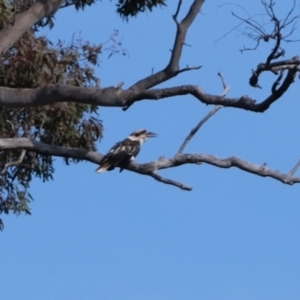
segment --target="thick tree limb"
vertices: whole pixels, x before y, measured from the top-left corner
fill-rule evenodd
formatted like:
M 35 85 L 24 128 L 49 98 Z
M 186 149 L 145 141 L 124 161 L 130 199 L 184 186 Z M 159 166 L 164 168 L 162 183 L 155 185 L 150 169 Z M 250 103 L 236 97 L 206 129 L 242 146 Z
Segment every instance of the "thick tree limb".
M 180 154 L 168 159 L 166 158 L 160 158 L 156 161 L 144 164 L 138 164 L 135 162 L 131 162 L 125 169 L 144 175 L 149 176 L 161 182 L 175 186 L 185 190 L 191 190 L 191 188 L 181 183 L 162 177 L 156 173 L 160 170 L 180 166 L 186 164 L 197 164 L 204 163 L 223 168 L 228 168 L 235 167 L 247 172 L 264 177 L 270 177 L 283 183 L 292 185 L 296 183 L 300 183 L 300 177 L 293 177 L 293 172 L 295 168 L 290 173 L 286 174 L 267 168 L 265 163 L 263 166 L 253 164 L 236 157 L 231 157 L 224 159 L 222 159 L 212 155 L 198 154 Z M 98 164 L 103 156 L 96 152 L 83 149 L 77 149 L 65 147 L 54 146 L 30 140 L 26 138 L 8 138 L 6 139 L 0 139 L 0 150 L 5 150 L 22 149 L 35 152 L 40 154 L 71 158 L 89 161 L 93 163 Z M 298 168 L 298 163 L 296 167 Z
M 266 110 L 287 91 L 289 87 L 294 81 L 294 79 L 298 71 L 298 70 L 295 66 L 293 69 L 289 69 L 285 78 L 283 82 L 278 89 L 268 97 L 260 103 L 256 103 L 256 100 L 251 98 L 247 96 L 243 96 L 239 98 L 226 98 L 222 96 L 213 95 L 205 93 L 200 87 L 192 85 L 186 85 L 168 88 L 160 89 L 156 89 L 146 90 L 138 93 L 132 96 L 134 100 L 130 99 L 129 101 L 138 101 L 146 99 L 157 100 L 170 97 L 191 94 L 200 101 L 206 104 L 215 105 L 221 105 L 227 107 L 232 107 L 239 108 L 255 112 L 263 112 Z
M 29 29 L 37 22 L 46 17 L 53 14 L 57 11 L 64 0 L 38 0 L 27 10 L 23 12 L 16 14 L 13 22 L 7 25 L 5 28 L 0 31 L 0 55 L 4 53 L 11 48 L 16 41 Z
M 151 88 L 161 83 L 174 77 L 183 71 L 179 69 L 179 63 L 187 32 L 189 28 L 195 19 L 199 12 L 205 0 L 195 0 L 191 6 L 187 14 L 184 18 L 180 23 L 176 20 L 181 6 L 181 2 L 180 0 L 176 12 L 173 18 L 175 16 L 177 28 L 174 44 L 172 49 L 172 53 L 168 65 L 162 70 L 158 72 L 140 80 L 130 87 L 131 90 L 136 92 Z M 190 70 L 190 68 L 183 70 L 185 71 Z M 128 103 L 127 106 L 131 106 L 131 103 Z
M 223 96 L 214 95 L 205 93 L 200 87 L 192 85 L 185 85 L 168 88 L 146 90 L 139 92 L 135 92 L 130 89 L 126 90 L 122 90 L 119 86 L 100 89 L 96 88 L 75 87 L 66 85 L 62 86 L 47 86 L 35 89 L 17 89 L 0 87 L 0 106 L 9 107 L 27 107 L 37 105 L 45 105 L 57 102 L 73 102 L 78 103 L 93 104 L 101 106 L 119 107 L 123 107 L 138 101 L 145 100 L 157 100 L 177 96 L 191 94 L 201 102 L 206 104 L 215 105 L 221 105 L 227 107 L 233 107 L 247 110 L 255 112 L 263 112 L 266 110 L 287 91 L 289 87 L 293 82 L 298 71 L 298 67 L 294 67 L 288 70 L 285 79 L 279 88 L 273 90 L 272 94 L 260 103 L 256 103 L 256 100 L 247 96 L 243 96 L 239 98 L 227 98 Z
M 76 87 L 68 85 L 61 85 L 53 86 L 50 85 L 34 89 L 17 89 L 4 87 L 0 87 L 0 106 L 9 107 L 26 107 L 51 104 L 57 102 L 69 102 L 91 104 L 102 106 L 124 107 L 128 93 L 127 91 L 122 90 L 120 86 L 104 88 L 96 88 Z
M 8 138 L 0 139 L 0 150 L 5 150 L 22 149 L 35 152 L 44 155 L 50 155 L 69 158 L 80 159 L 88 161 L 95 163 L 99 162 L 103 156 L 97 152 L 91 151 L 84 149 L 65 147 L 56 146 L 34 141 L 27 138 L 22 137 L 20 138 Z
M 300 60 L 298 56 L 296 56 L 291 59 L 283 60 L 271 63 L 262 63 L 257 66 L 256 70 L 252 70 L 252 75 L 249 80 L 249 84 L 254 87 L 258 87 L 261 88 L 258 83 L 259 77 L 263 72 L 269 71 L 277 75 L 280 71 L 286 70 L 297 69 L 299 70 Z

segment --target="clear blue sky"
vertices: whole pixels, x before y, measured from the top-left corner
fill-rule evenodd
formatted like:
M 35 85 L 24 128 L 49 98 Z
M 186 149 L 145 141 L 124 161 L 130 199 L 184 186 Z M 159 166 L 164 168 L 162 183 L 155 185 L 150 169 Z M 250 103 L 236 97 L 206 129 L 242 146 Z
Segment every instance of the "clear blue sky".
M 1 300 L 81 300 L 86 299 L 133 300 L 197 299 L 264 300 L 300 299 L 300 185 L 288 186 L 271 179 L 258 177 L 235 169 L 226 170 L 204 165 L 190 165 L 163 171 L 167 176 L 193 186 L 193 192 L 187 192 L 156 182 L 152 178 L 128 172 L 108 172 L 98 176 L 95 172 L 96 165 L 83 163 L 67 167 L 58 157 L 54 181 L 45 183 L 36 179 L 30 188 L 35 200 L 31 205 L 32 216 L 3 216 L 5 230 L 0 235 L 1 270 L 0 274 Z M 168 61 L 175 34 L 175 26 L 171 16 L 175 11 L 176 1 L 169 1 L 169 6 L 124 22 L 116 15 L 114 5 L 107 0 L 78 13 L 71 8 L 57 13 L 55 27 L 44 32 L 53 42 L 60 38 L 70 42 L 73 33 L 96 44 L 106 41 L 114 29 L 118 29 L 124 45 L 130 56 L 114 56 L 107 60 L 108 53 L 103 54 L 97 73 L 104 87 L 124 81 L 127 88 L 140 78 L 164 67 Z M 300 158 L 299 129 L 300 125 L 299 82 L 298 78 L 286 95 L 262 115 L 224 107 L 204 126 L 187 147 L 186 152 L 212 154 L 220 157 L 237 156 L 254 163 L 261 164 L 267 162 L 269 167 L 288 172 Z M 252 43 L 235 31 L 219 41 L 214 42 L 240 23 L 230 15 L 232 10 L 243 15 L 244 11 L 233 5 L 220 6 L 225 0 L 206 1 L 200 14 L 190 30 L 186 41 L 191 47 L 184 47 L 181 65 L 203 65 L 201 70 L 182 74 L 163 85 L 197 84 L 210 93 L 221 94 L 222 88 L 217 72 L 221 71 L 231 89 L 228 96 L 249 95 L 261 101 L 270 91 L 271 75 L 264 75 L 261 80 L 263 90 L 255 90 L 248 85 L 251 70 L 264 61 L 273 44 L 266 44 L 254 52 L 239 53 L 239 49 Z M 169 157 L 175 154 L 188 132 L 213 107 L 207 107 L 189 95 L 155 102 L 147 101 L 137 103 L 126 112 L 116 108 L 100 108 L 99 112 L 105 127 L 105 135 L 98 150 L 105 153 L 115 142 L 122 139 L 135 129 L 146 128 L 159 134 L 157 138 L 147 142 L 137 159 L 138 162 L 148 162 L 162 155 Z M 253 16 L 263 12 L 259 1 L 235 0 Z M 293 1 L 277 1 L 276 11 L 283 17 Z M 299 54 L 299 43 L 286 45 L 286 58 Z M 186 12 L 190 1 L 184 1 L 181 16 Z M 268 18 L 260 15 L 257 20 L 268 23 Z

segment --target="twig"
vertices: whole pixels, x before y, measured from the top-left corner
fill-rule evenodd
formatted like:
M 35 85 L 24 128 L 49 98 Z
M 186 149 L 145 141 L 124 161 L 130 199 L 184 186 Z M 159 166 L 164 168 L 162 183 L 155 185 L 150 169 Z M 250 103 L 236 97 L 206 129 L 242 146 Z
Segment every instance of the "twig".
M 222 94 L 221 93 L 221 97 L 225 97 L 229 91 L 230 87 L 226 85 L 228 84 L 225 83 L 225 80 L 223 74 L 220 72 L 218 72 L 218 76 L 220 76 L 224 90 Z
M 26 153 L 26 150 L 22 150 L 22 151 L 18 159 L 19 160 L 8 162 L 5 164 L 3 169 L 0 173 L 0 175 L 4 175 L 9 167 L 13 166 L 17 166 L 21 164 L 23 160 Z
M 232 15 L 242 22 L 237 25 L 233 30 L 235 30 L 243 24 L 246 24 L 244 30 L 242 34 L 255 41 L 256 45 L 253 47 L 245 47 L 239 51 L 241 52 L 249 50 L 253 50 L 257 49 L 261 41 L 268 42 L 271 40 L 275 40 L 275 45 L 267 59 L 266 64 L 270 64 L 272 60 L 284 55 L 284 51 L 282 51 L 280 46 L 282 41 L 288 42 L 286 38 L 291 35 L 294 31 L 296 26 L 296 20 L 300 18 L 300 15 L 291 16 L 295 8 L 296 1 L 294 0 L 292 7 L 284 19 L 285 20 L 280 20 L 276 15 L 274 9 L 275 1 L 271 0 L 267 1 L 263 0 L 261 2 L 267 14 L 270 18 L 270 20 L 273 24 L 273 28 L 271 32 L 267 32 L 264 28 L 265 24 L 261 24 L 254 20 L 254 16 L 249 16 L 248 12 L 246 17 L 241 17 L 236 14 L 232 11 Z M 292 29 L 288 34 L 284 34 L 284 30 L 286 30 L 291 25 Z
M 196 127 L 191 130 L 189 134 L 186 138 L 183 143 L 180 147 L 177 154 L 182 154 L 184 150 L 188 143 L 193 137 L 205 122 L 218 111 L 221 107 L 220 105 L 217 105 L 198 123 Z
M 241 17 L 237 15 L 233 12 L 232 11 L 232 15 L 243 22 L 244 23 L 245 23 L 252 27 L 263 36 L 265 35 L 264 29 L 263 28 L 260 24 L 256 25 L 252 22 L 256 22 L 250 17 L 246 19 Z
M 178 19 L 177 19 L 180 9 L 182 2 L 182 0 L 179 0 L 178 3 L 176 11 L 174 15 L 173 14 L 173 19 L 178 27 L 179 24 Z
M 218 111 L 221 107 L 221 105 L 217 105 L 198 123 L 196 127 L 191 130 L 189 134 L 186 138 L 183 143 L 180 147 L 177 154 L 182 154 L 184 150 L 188 143 L 193 137 L 205 122 Z M 221 96 L 221 97 L 225 97 L 227 94 L 230 88 L 225 82 L 225 80 L 223 74 L 220 72 L 218 72 L 218 75 L 221 79 L 224 90 Z
M 200 70 L 198 69 L 202 68 L 202 66 L 198 66 L 190 67 L 188 66 L 182 69 L 178 70 L 178 74 L 188 71 L 193 70 Z
M 258 170 L 263 171 L 266 169 L 267 165 L 267 163 L 263 163 L 260 167 L 261 168 Z
M 296 171 L 297 171 L 300 166 L 300 159 L 297 163 L 288 174 L 288 176 L 293 176 Z
M 180 182 L 175 181 L 170 179 L 165 178 L 154 172 L 150 172 L 150 173 L 146 175 L 148 175 L 152 177 L 158 181 L 167 184 L 172 185 L 178 187 L 183 190 L 190 191 L 192 190 L 192 187 L 187 186 L 184 184 Z

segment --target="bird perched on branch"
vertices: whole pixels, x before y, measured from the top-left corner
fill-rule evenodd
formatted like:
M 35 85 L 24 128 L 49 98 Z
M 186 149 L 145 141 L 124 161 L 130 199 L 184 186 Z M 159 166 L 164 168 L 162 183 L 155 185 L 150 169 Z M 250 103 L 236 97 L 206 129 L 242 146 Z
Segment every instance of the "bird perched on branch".
M 134 160 L 138 153 L 140 152 L 141 146 L 148 138 L 156 137 L 157 135 L 144 129 L 140 129 L 142 130 L 137 130 L 132 133 L 125 139 L 115 144 L 109 151 L 106 155 L 104 155 L 100 162 L 100 166 L 96 170 L 97 173 L 101 173 L 107 170 L 110 171 L 116 167 L 120 167 L 120 173 L 125 166 L 133 160 Z

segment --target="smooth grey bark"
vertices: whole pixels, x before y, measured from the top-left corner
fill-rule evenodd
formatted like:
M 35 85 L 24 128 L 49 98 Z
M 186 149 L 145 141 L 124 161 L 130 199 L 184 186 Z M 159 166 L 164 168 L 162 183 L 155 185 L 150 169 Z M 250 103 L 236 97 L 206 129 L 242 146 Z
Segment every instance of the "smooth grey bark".
M 300 177 L 294 177 L 295 167 L 299 168 L 299 163 L 288 173 L 285 174 L 275 170 L 269 169 L 266 164 L 260 165 L 250 163 L 237 157 L 231 157 L 223 159 L 212 155 L 200 154 L 179 154 L 169 158 L 162 157 L 155 161 L 143 164 L 139 164 L 135 162 L 131 162 L 125 169 L 136 173 L 149 176 L 161 182 L 175 186 L 188 191 L 192 190 L 192 188 L 180 182 L 165 178 L 158 174 L 158 170 L 181 166 L 185 164 L 193 164 L 198 165 L 204 163 L 223 168 L 228 168 L 235 167 L 247 172 L 264 177 L 270 177 L 286 184 L 291 184 L 300 183 Z M 49 155 L 68 158 L 73 158 L 87 161 L 98 164 L 103 156 L 103 155 L 97 152 L 84 149 L 77 149 L 66 147 L 55 146 L 35 141 L 25 138 L 8 138 L 4 139 L 0 139 L 0 150 L 9 150 L 22 149 L 35 152 L 44 155 Z
M 17 13 L 12 21 L 4 28 L 0 32 L 0 55 L 4 53 L 9 50 L 18 39 L 29 29 L 36 23 L 45 17 L 54 14 L 58 10 L 60 6 L 65 0 L 38 0 L 27 10 L 21 13 Z

